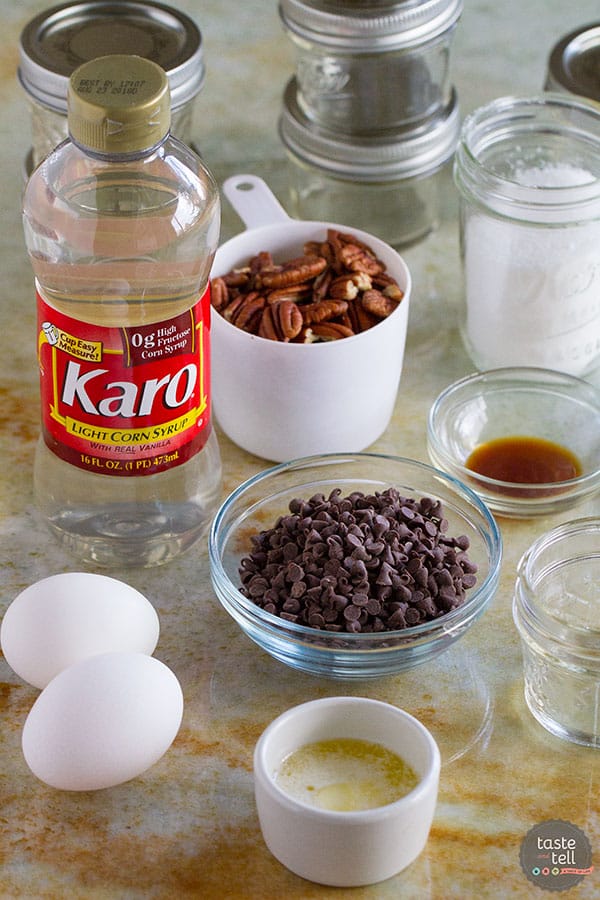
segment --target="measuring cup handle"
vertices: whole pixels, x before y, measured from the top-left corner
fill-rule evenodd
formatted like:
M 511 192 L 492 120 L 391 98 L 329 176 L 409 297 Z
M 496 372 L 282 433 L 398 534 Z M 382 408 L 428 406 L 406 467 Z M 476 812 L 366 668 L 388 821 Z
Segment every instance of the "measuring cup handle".
M 248 228 L 254 228 L 274 224 L 281 221 L 286 221 L 290 218 L 265 182 L 257 176 L 245 174 L 238 174 L 225 180 L 222 187 L 223 192 L 237 213 Z

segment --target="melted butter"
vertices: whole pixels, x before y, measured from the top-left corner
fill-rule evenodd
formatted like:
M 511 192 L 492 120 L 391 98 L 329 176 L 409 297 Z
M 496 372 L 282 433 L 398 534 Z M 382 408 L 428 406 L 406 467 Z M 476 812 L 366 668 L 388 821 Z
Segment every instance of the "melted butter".
M 540 438 L 516 435 L 492 440 L 478 445 L 467 458 L 465 466 L 471 470 L 487 477 L 514 484 L 550 484 L 565 481 L 579 476 L 582 472 L 581 463 L 571 451 L 556 443 Z
M 386 805 L 400 799 L 417 785 L 418 778 L 414 771 L 399 755 L 379 744 L 357 739 L 342 738 L 311 743 L 301 747 L 285 758 L 276 777 L 279 786 L 296 799 L 322 809 L 337 811 L 358 811 Z

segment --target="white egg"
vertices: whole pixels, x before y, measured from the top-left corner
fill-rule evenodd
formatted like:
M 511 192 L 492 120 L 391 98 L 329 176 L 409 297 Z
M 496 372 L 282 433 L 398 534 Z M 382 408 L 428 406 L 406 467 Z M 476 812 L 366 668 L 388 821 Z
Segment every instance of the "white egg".
M 27 587 L 12 602 L 5 613 L 0 629 L 0 644 L 7 662 L 17 675 L 37 688 L 44 688 L 53 677 L 69 666 L 95 654 L 116 651 L 126 651 L 152 654 L 157 644 L 159 635 L 159 620 L 155 609 L 145 596 L 131 586 L 109 576 L 79 572 L 52 575 Z
M 165 664 L 153 657 L 134 653 L 109 653 L 91 657 L 65 669 L 52 680 L 37 698 L 26 720 L 22 736 L 22 747 L 26 762 L 35 775 L 50 786 L 63 790 L 86 791 L 110 787 L 137 777 L 160 759 L 176 737 L 183 716 L 183 696 L 179 682 L 174 674 Z

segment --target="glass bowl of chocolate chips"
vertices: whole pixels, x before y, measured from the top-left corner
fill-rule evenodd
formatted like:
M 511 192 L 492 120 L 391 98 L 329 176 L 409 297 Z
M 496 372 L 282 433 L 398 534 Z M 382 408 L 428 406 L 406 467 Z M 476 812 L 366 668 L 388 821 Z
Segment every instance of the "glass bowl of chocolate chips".
M 433 467 L 410 459 L 371 453 L 347 453 L 305 457 L 274 466 L 250 478 L 231 493 L 214 517 L 208 541 L 212 586 L 223 607 L 254 642 L 280 662 L 309 673 L 343 679 L 363 679 L 393 674 L 430 660 L 448 648 L 473 625 L 497 591 L 502 553 L 501 534 L 489 509 L 468 486 Z

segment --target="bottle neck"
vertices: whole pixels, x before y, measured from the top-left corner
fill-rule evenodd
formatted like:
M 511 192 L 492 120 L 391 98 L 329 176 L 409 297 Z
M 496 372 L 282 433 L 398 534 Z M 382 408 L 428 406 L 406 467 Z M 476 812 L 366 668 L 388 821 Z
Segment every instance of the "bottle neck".
M 80 152 L 87 156 L 97 160 L 109 163 L 125 163 L 132 162 L 152 156 L 163 146 L 170 136 L 170 131 L 167 131 L 159 141 L 147 148 L 128 153 L 110 153 L 98 151 L 75 140 L 69 132 L 69 139 L 72 145 L 76 147 Z

